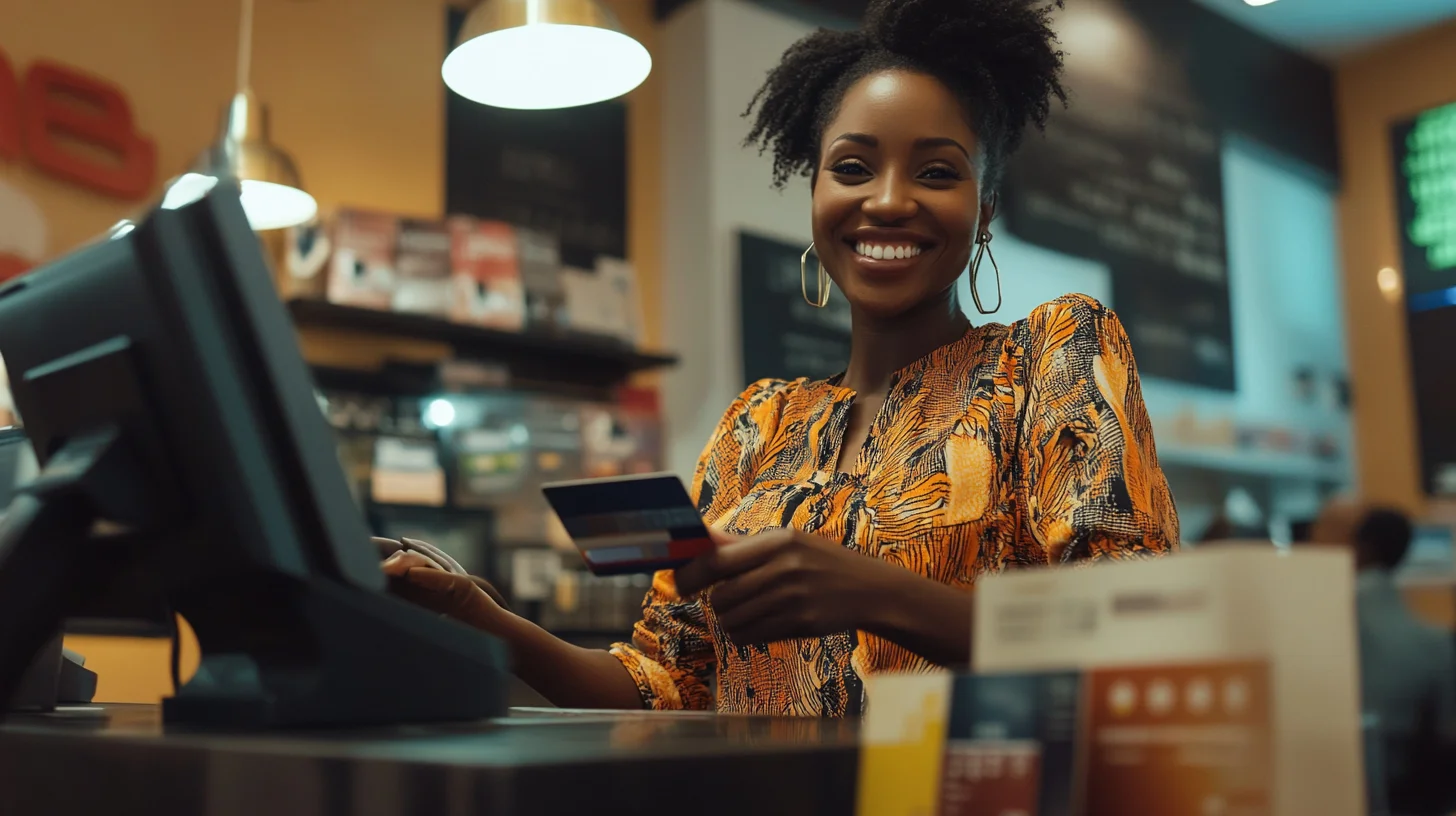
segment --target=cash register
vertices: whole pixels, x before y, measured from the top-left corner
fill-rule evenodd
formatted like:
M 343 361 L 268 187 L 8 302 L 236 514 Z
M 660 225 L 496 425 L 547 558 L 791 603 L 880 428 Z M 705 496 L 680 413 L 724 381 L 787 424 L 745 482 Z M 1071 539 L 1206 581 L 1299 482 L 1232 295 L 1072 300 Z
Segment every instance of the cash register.
M 0 287 L 0 351 L 39 471 L 9 498 L 0 537 L 0 712 L 16 700 L 40 654 L 57 649 L 62 622 L 96 599 L 142 585 L 153 588 L 195 630 L 202 656 L 197 674 L 162 704 L 167 727 L 250 729 L 379 725 L 480 719 L 504 713 L 507 683 L 504 649 L 494 638 L 389 596 L 363 519 L 350 494 L 286 310 L 275 291 L 269 266 L 243 212 L 236 184 L 224 181 L 192 204 L 155 210 L 142 222 Z

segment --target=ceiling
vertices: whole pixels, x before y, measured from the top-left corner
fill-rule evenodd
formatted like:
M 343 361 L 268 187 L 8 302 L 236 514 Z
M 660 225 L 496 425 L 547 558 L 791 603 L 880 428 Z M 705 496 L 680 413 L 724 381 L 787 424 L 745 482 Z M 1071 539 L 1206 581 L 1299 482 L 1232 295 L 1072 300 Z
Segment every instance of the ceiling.
M 1269 5 L 1256 7 L 1247 5 L 1243 0 L 1194 0 L 1199 4 L 1216 10 L 1237 21 L 1278 41 L 1323 59 L 1332 60 L 1391 38 L 1446 20 L 1456 19 L 1456 0 L 1279 0 Z

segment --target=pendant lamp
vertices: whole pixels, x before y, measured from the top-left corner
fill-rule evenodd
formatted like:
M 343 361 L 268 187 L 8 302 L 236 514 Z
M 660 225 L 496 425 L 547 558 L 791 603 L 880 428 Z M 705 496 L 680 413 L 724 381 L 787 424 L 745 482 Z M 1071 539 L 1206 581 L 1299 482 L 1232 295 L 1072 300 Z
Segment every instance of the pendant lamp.
M 219 178 L 232 178 L 239 183 L 243 208 L 253 229 L 260 231 L 299 225 L 312 220 L 317 214 L 317 202 L 303 188 L 296 165 L 288 154 L 273 144 L 270 137 L 268 111 L 259 101 L 250 86 L 250 66 L 254 0 L 241 0 L 242 10 L 238 59 L 237 92 L 225 110 L 220 138 L 199 156 L 191 172 L 176 180 L 168 190 L 162 206 L 176 207 L 198 198 L 214 186 Z
M 443 62 L 442 77 L 448 87 L 469 100 L 496 107 L 518 109 L 549 109 L 575 107 L 619 97 L 641 84 L 651 71 L 651 58 L 645 47 L 624 32 L 614 14 L 595 0 L 484 0 L 467 15 L 456 45 Z

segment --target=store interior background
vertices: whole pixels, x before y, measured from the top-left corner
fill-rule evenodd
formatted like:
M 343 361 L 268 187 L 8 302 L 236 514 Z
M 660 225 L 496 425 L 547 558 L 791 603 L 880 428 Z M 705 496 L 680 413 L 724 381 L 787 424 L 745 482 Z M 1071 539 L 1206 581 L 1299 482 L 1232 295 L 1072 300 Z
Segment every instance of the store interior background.
M 1456 508 L 1421 489 L 1403 304 L 1380 290 L 1377 271 L 1401 265 L 1389 128 L 1396 121 L 1456 100 L 1456 7 L 1442 0 L 1402 5 L 1409 14 L 1380 14 L 1358 0 L 1286 0 L 1258 9 L 1236 0 L 1198 0 L 1318 60 L 1332 71 L 1339 144 L 1339 178 L 1234 133 L 1223 145 L 1223 171 L 1237 387 L 1228 393 L 1147 377 L 1144 387 L 1186 534 L 1195 540 L 1239 487 L 1255 499 L 1276 538 L 1283 523 L 1313 516 L 1323 501 L 1341 491 L 1402 508 L 1429 522 L 1456 520 Z M 696 0 L 683 4 L 607 0 L 627 31 L 653 53 L 653 75 L 627 97 L 627 250 L 642 302 L 642 346 L 679 355 L 679 365 L 638 381 L 660 389 L 665 431 L 664 466 L 686 475 L 722 410 L 743 387 L 736 246 L 740 229 L 806 247 L 810 241 L 807 182 L 772 190 L 770 160 L 742 147 L 744 106 L 783 49 L 829 15 L 749 0 Z M 443 217 L 445 196 L 445 93 L 439 74 L 447 11 L 462 4 L 433 0 L 257 0 L 252 85 L 271 110 L 273 138 L 292 154 L 325 215 L 345 206 L 419 217 Z M 237 9 L 234 2 L 5 0 L 0 3 L 0 50 L 17 73 L 43 59 L 104 77 L 126 92 L 137 125 L 157 143 L 158 189 L 215 137 L 221 106 L 234 90 Z M 1004 321 L 1069 290 L 1090 294 L 1117 308 L 1107 266 L 1028 244 L 1000 228 L 994 245 L 1005 291 Z M 96 236 L 146 203 L 118 201 L 49 177 L 23 161 L 0 161 L 0 181 L 29 197 L 45 216 L 44 257 L 55 257 Z M 1231 424 L 1325 430 L 1339 439 L 1346 454 L 1334 464 L 1287 456 L 1213 455 L 1180 438 L 1192 417 L 1199 427 Z M 167 690 L 165 642 L 89 637 L 72 642 L 102 674 L 102 699 L 153 699 Z M 385 359 L 438 360 L 451 352 L 441 343 L 308 328 L 301 336 L 310 362 L 367 368 Z M 1300 368 L 1350 380 L 1351 406 L 1299 397 L 1291 375 Z M 1456 611 L 1434 600 L 1423 611 L 1432 619 L 1456 625 Z M 1078 32 L 1068 30 L 1066 47 L 1075 54 Z M 657 6 L 682 5 L 660 20 Z

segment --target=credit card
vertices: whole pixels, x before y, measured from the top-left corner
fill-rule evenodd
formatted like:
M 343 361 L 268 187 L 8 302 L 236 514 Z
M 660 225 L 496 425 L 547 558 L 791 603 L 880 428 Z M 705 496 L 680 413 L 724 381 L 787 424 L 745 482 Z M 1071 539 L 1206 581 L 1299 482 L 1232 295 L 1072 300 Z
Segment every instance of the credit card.
M 596 575 L 649 573 L 679 567 L 714 548 L 706 527 L 680 479 L 673 474 L 650 474 L 547 484 L 541 489 L 590 569 Z

